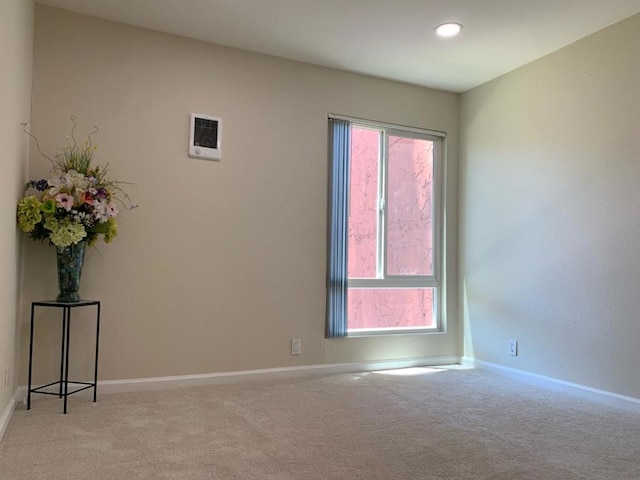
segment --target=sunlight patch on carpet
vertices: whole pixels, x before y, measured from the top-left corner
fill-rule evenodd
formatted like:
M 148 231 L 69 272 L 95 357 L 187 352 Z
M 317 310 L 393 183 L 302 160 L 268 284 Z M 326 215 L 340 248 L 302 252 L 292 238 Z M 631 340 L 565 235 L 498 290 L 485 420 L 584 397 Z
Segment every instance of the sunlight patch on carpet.
M 439 373 L 444 370 L 435 369 L 430 367 L 411 367 L 407 368 L 375 371 L 371 373 L 378 374 L 397 376 L 416 376 L 430 374 Z

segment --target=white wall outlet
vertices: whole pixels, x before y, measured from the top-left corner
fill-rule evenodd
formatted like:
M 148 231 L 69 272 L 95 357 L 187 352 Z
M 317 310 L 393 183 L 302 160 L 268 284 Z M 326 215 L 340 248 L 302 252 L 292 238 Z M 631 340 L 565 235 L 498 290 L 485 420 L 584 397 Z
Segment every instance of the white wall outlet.
M 291 355 L 300 355 L 301 353 L 301 339 L 297 338 L 291 340 Z
M 511 339 L 509 340 L 508 351 L 509 355 L 516 356 L 518 355 L 518 341 L 516 340 Z
M 9 370 L 10 369 L 6 368 L 4 374 L 4 386 L 5 392 L 9 387 Z

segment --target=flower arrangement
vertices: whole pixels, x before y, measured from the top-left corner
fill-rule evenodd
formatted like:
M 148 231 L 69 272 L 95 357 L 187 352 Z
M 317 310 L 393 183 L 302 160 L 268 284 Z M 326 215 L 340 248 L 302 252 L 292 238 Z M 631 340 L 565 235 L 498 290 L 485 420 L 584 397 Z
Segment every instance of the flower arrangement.
M 97 146 L 92 144 L 91 136 L 99 131 L 97 127 L 91 132 L 83 145 L 78 145 L 74 136 L 74 131 L 77 125 L 75 117 L 70 116 L 74 125 L 71 132 L 72 143 L 68 142 L 67 146 L 58 154 L 51 158 L 44 154 L 40 148 L 37 138 L 27 131 L 24 124 L 24 131 L 33 138 L 40 153 L 52 163 L 51 178 L 29 181 L 25 186 L 25 196 L 17 202 L 17 220 L 19 228 L 35 240 L 47 240 L 56 247 L 63 248 L 86 241 L 89 246 L 94 245 L 101 235 L 107 244 L 117 236 L 118 230 L 117 216 L 119 212 L 118 204 L 130 209 L 136 207 L 121 186 L 124 182 L 110 180 L 108 176 L 108 165 L 103 167 L 92 165 L 93 157 Z

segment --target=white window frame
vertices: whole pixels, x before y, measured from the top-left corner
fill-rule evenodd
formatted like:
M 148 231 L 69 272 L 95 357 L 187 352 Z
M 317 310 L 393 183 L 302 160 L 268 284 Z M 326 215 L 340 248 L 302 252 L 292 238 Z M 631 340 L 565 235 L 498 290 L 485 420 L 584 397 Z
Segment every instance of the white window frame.
M 442 276 L 443 264 L 443 234 L 444 212 L 443 196 L 445 145 L 446 133 L 377 122 L 348 117 L 334 115 L 330 118 L 337 118 L 350 121 L 351 127 L 372 129 L 381 132 L 378 165 L 378 194 L 376 278 L 347 278 L 347 289 L 429 288 L 434 290 L 433 303 L 434 327 L 408 327 L 353 329 L 349 328 L 347 319 L 347 337 L 358 336 L 388 334 L 427 333 L 439 333 L 444 331 L 442 308 L 443 300 Z M 386 262 L 387 252 L 387 234 L 386 195 L 388 191 L 388 140 L 390 135 L 432 141 L 433 145 L 432 226 L 433 238 L 432 275 L 388 275 Z

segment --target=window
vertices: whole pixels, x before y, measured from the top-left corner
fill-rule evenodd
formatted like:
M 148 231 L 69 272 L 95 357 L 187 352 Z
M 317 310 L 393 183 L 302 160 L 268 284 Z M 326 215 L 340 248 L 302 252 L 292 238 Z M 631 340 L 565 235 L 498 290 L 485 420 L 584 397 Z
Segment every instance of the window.
M 443 134 L 332 116 L 330 123 L 331 186 L 330 191 L 328 295 L 327 336 L 342 336 L 356 334 L 439 331 L 441 327 L 439 306 L 441 290 L 442 155 Z

